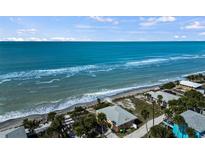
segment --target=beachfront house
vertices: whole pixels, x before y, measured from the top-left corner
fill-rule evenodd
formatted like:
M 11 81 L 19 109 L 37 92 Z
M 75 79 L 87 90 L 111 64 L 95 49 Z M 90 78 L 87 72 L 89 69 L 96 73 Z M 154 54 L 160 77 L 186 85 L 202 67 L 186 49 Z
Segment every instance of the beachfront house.
M 25 129 L 22 125 L 21 127 L 13 128 L 3 131 L 0 132 L 0 138 L 27 138 L 26 131 L 25 133 Z
M 166 107 L 168 107 L 168 102 L 172 100 L 178 100 L 180 97 L 176 95 L 172 94 L 162 91 L 151 91 L 147 93 L 150 94 L 152 98 L 154 101 L 158 101 L 159 98 L 157 97 L 161 95 L 162 97 L 162 99 L 161 106 Z
M 203 84 L 193 82 L 185 80 L 181 80 L 183 81 L 180 81 L 180 85 L 188 90 L 193 89 L 203 94 L 205 94 L 205 89 L 203 88 Z
M 189 110 L 188 110 L 182 113 L 181 114 L 182 118 L 183 117 L 187 124 L 188 125 L 183 128 L 182 128 L 178 125 L 174 123 L 171 124 L 166 121 L 162 122 L 166 125 L 172 128 L 172 130 L 174 134 L 177 138 L 187 138 L 189 137 L 187 133 L 186 132 L 186 128 L 189 127 L 193 128 L 195 131 L 196 137 L 200 138 L 203 137 L 204 137 L 205 133 L 205 116 L 196 112 Z
M 115 105 L 116 106 L 111 106 L 97 110 L 97 113 L 103 113 L 105 114 L 107 118 L 107 122 L 111 124 L 111 128 L 116 132 L 118 132 L 122 129 L 126 129 L 132 127 L 134 123 L 137 118 L 136 116 L 123 109 L 119 106 Z

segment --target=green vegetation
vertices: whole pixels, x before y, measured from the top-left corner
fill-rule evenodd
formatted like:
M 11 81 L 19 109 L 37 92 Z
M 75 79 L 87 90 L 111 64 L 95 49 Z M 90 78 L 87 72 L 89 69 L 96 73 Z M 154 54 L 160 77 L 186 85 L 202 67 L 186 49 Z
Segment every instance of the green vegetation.
M 80 137 L 87 137 L 92 138 L 90 137 L 95 137 L 99 134 L 98 133 L 96 130 L 97 125 L 98 127 L 96 116 L 95 114 L 88 113 L 90 114 L 85 115 L 79 119 L 79 120 L 74 123 L 73 128 L 76 135 Z
M 186 133 L 188 134 L 189 138 L 196 138 L 196 134 L 194 129 L 189 127 L 187 128 L 186 129 Z
M 67 133 L 66 133 L 67 131 L 64 126 L 64 116 L 62 115 L 59 115 L 55 116 L 52 122 L 50 127 L 46 130 L 42 136 L 42 137 L 47 138 L 62 138 L 67 137 Z
M 152 127 L 151 128 L 149 134 L 150 137 L 153 138 L 173 138 L 174 136 L 171 130 L 170 129 L 165 127 L 161 125 L 156 125 Z
M 205 81 L 205 75 L 204 75 L 200 73 L 201 74 L 198 74 L 187 76 L 187 79 L 194 82 L 199 82 L 200 83 Z
M 155 104 L 154 105 L 154 111 L 153 108 L 153 104 L 148 104 L 148 103 L 144 101 L 134 97 L 130 97 L 130 98 L 132 102 L 132 104 L 133 102 L 135 106 L 135 110 L 133 110 L 133 114 L 136 114 L 138 116 L 139 120 L 143 121 L 141 122 L 145 122 L 145 121 L 141 114 L 142 110 L 146 110 L 151 114 L 149 115 L 153 115 L 153 111 L 154 112 L 154 116 L 157 117 L 163 114 L 163 112 L 160 107 L 159 105 Z M 149 120 L 153 118 L 152 116 L 148 116 L 150 117 L 146 120 Z
M 157 102 L 159 106 L 161 105 L 163 98 L 163 96 L 162 95 L 158 95 L 157 98 L 158 98 Z
M 162 89 L 171 89 L 175 87 L 176 86 L 174 82 L 171 82 L 167 83 L 161 86 Z
M 24 127 L 28 129 L 30 131 L 28 132 L 34 133 L 34 129 L 38 127 L 39 127 L 40 121 L 36 120 L 32 120 L 24 119 L 23 122 Z
M 102 137 L 104 133 L 103 134 L 104 130 L 103 132 L 105 126 L 106 128 L 107 125 L 107 118 L 105 114 L 103 113 L 98 113 L 97 118 L 97 122 L 100 126 L 101 128 L 101 133 Z
M 56 112 L 52 112 L 48 113 L 47 121 L 48 120 L 49 121 L 53 121 L 56 115 Z
M 71 113 L 71 117 L 77 119 L 75 118 L 80 118 L 80 117 L 89 113 L 84 107 L 80 106 L 79 107 L 75 107 L 75 108 Z
M 150 113 L 145 109 L 141 111 L 141 115 L 146 122 L 146 126 L 147 132 L 148 133 L 147 120 L 149 117 Z
M 99 102 L 95 105 L 94 106 L 93 108 L 96 110 L 100 110 L 99 109 L 107 107 L 113 105 L 111 103 L 103 102 Z
M 181 98 L 177 100 L 173 100 L 168 102 L 169 106 L 169 109 L 165 111 L 168 112 L 170 112 L 169 115 L 181 114 L 183 112 L 189 109 L 194 110 L 201 109 L 205 108 L 205 98 L 201 93 L 194 90 L 190 90 L 190 91 L 185 92 L 184 96 Z

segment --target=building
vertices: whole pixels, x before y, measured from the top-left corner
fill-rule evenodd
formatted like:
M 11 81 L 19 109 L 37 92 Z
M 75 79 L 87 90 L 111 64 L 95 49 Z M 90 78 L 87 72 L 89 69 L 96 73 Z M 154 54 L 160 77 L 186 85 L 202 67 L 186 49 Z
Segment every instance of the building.
M 185 80 L 181 80 L 183 81 L 180 81 L 180 85 L 187 87 L 193 88 L 196 89 L 202 87 L 202 84 L 197 83 Z
M 184 119 L 186 122 L 188 126 L 189 127 L 194 129 L 196 134 L 196 137 L 200 138 L 204 136 L 205 134 L 205 116 L 196 112 L 189 110 L 186 111 L 181 114 L 181 115 Z M 186 130 L 187 126 L 181 127 L 176 124 L 172 123 L 173 124 L 167 123 L 165 120 L 164 123 L 165 124 L 171 127 L 173 130 L 174 135 L 179 138 L 187 138 L 189 137 L 187 133 L 186 134 Z
M 0 138 L 27 138 L 26 131 L 25 133 L 25 129 L 22 125 L 21 127 L 9 129 L 4 131 L 0 132 Z
M 137 117 L 127 111 L 116 105 L 115 106 L 111 106 L 101 109 L 97 110 L 97 113 L 104 113 L 106 115 L 108 123 L 112 124 L 111 125 L 111 127 L 115 132 L 119 132 L 121 128 L 122 129 L 125 129 L 131 127 L 134 123 L 137 118 Z
M 205 94 L 205 91 L 203 87 L 203 84 L 193 82 L 185 80 L 181 80 L 183 81 L 180 81 L 180 85 L 184 87 L 189 89 L 193 89 L 203 94 Z
M 180 97 L 176 95 L 172 94 L 162 91 L 158 91 L 154 92 L 155 91 L 151 91 L 147 93 L 150 94 L 153 99 L 153 100 L 158 101 L 158 96 L 161 95 L 162 97 L 162 104 L 161 105 L 165 107 L 167 106 L 169 101 L 174 100 L 178 100 Z

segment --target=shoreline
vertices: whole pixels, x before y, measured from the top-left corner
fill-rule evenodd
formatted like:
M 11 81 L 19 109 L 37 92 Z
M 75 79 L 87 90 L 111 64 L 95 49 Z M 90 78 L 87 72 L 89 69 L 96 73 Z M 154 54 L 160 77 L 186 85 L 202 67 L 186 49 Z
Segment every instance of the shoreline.
M 39 119 L 39 120 L 47 117 L 48 113 L 44 113 L 46 114 L 35 114 L 23 117 L 11 119 L 4 121 L 0 123 L 0 131 L 3 131 L 8 129 L 17 127 L 22 125 L 23 120 L 27 118 L 30 119 Z M 153 85 L 145 87 L 138 87 L 138 88 L 125 91 L 121 92 L 118 93 L 110 96 L 106 96 L 100 99 L 103 100 L 107 98 L 110 98 L 112 100 L 117 98 L 124 97 L 137 94 L 140 93 L 158 88 L 161 85 L 163 84 L 156 84 L 157 85 Z M 58 114 L 64 114 L 71 111 L 76 107 L 81 106 L 85 107 L 89 107 L 97 103 L 97 100 L 93 101 L 87 102 L 85 102 L 77 104 L 72 105 L 64 109 L 60 110 L 52 111 L 55 112 Z

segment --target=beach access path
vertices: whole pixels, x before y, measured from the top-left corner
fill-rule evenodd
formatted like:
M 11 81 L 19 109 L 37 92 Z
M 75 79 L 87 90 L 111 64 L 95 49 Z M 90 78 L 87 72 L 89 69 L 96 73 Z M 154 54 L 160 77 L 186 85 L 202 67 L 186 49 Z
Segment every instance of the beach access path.
M 146 125 L 145 123 L 143 126 L 142 126 L 138 129 L 130 134 L 129 134 L 123 138 L 140 138 L 146 135 L 147 134 Z M 165 117 L 164 113 L 163 115 L 160 116 L 154 119 L 154 125 L 157 125 L 161 123 Z M 148 132 L 153 125 L 153 121 L 152 119 L 147 122 L 148 130 Z

